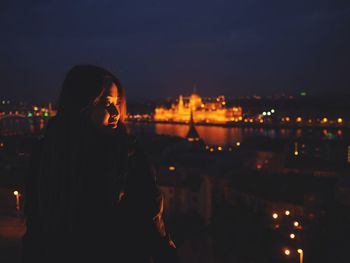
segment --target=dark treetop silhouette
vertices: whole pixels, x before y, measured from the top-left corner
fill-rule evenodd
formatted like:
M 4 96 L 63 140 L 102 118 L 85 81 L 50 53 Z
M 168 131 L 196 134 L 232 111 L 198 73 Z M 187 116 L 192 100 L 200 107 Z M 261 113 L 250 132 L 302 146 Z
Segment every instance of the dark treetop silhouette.
M 23 238 L 23 262 L 83 262 L 130 262 L 169 262 L 176 259 L 175 246 L 165 229 L 162 217 L 163 201 L 160 191 L 156 184 L 154 171 L 133 136 L 129 134 L 123 122 L 126 110 L 125 94 L 117 78 L 105 69 L 89 65 L 80 65 L 72 68 L 65 78 L 60 98 L 57 116 L 51 119 L 44 136 L 33 149 L 25 191 L 25 211 L 27 230 Z

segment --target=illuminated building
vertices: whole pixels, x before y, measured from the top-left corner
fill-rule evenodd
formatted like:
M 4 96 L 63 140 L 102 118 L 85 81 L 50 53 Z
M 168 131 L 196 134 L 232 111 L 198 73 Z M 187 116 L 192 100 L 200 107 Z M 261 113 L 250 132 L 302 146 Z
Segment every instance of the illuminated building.
M 212 101 L 204 102 L 200 96 L 194 91 L 190 97 L 184 97 L 180 95 L 177 103 L 173 103 L 170 108 L 158 107 L 155 110 L 154 120 L 159 121 L 168 121 L 185 122 L 189 122 L 191 118 L 191 111 L 193 115 L 193 121 L 196 123 L 211 123 L 222 124 L 230 122 L 237 122 L 242 120 L 242 107 L 227 107 L 226 102 L 224 96 L 220 96 Z

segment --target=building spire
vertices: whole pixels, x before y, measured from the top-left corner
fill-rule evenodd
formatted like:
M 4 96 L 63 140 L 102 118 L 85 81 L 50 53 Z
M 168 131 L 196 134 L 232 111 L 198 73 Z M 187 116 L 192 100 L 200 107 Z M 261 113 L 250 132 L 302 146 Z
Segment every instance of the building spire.
M 191 108 L 190 110 L 190 115 L 189 130 L 186 137 L 188 141 L 192 142 L 195 141 L 199 141 L 200 139 L 200 137 L 195 127 L 193 116 L 193 112 Z
M 193 85 L 193 92 L 191 93 L 196 94 L 197 92 L 197 85 L 195 82 Z

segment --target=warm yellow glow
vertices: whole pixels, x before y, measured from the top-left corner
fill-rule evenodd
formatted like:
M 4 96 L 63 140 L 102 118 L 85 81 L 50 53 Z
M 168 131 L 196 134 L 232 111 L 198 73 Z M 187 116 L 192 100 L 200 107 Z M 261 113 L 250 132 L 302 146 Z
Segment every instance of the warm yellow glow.
M 278 218 L 278 214 L 277 213 L 273 213 L 272 216 L 275 220 L 276 219 Z
M 217 149 L 220 151 L 222 151 L 222 147 L 220 146 L 219 145 Z
M 189 122 L 191 117 L 191 113 L 192 111 L 193 120 L 194 122 L 213 123 L 223 124 L 229 122 L 242 120 L 243 111 L 240 106 L 227 108 L 224 96 L 220 96 L 216 98 L 216 100 L 208 102 L 203 102 L 201 97 L 198 94 L 194 93 L 189 97 L 179 96 L 179 99 L 177 103 L 172 104 L 170 108 L 158 107 L 155 110 L 154 119 L 158 121 L 168 121 Z
M 18 191 L 14 191 L 13 193 L 16 197 L 17 195 L 18 197 L 19 193 Z
M 286 210 L 285 213 L 285 215 L 288 215 L 286 216 L 290 215 L 290 211 L 288 210 Z
M 297 221 L 294 221 L 293 225 L 296 227 L 297 227 L 301 224 Z
M 300 123 L 301 121 L 302 123 L 302 118 L 301 117 L 297 117 L 296 120 L 296 121 Z
M 325 117 L 322 119 L 322 123 L 327 123 L 328 121 L 329 120 Z
M 301 253 L 302 255 L 303 251 L 302 249 L 298 249 L 297 251 L 300 255 Z
M 294 239 L 295 238 L 295 234 L 291 233 L 290 236 L 291 239 Z
M 338 118 L 337 122 L 340 124 L 343 123 L 343 119 L 342 118 Z
M 294 154 L 296 156 L 298 156 L 299 152 L 298 154 L 298 151 L 295 151 Z
M 34 111 L 38 111 L 40 109 L 36 106 L 33 107 Z
M 290 117 L 285 117 L 285 121 L 288 122 L 290 121 Z
M 236 142 L 236 146 L 240 147 L 239 146 L 242 144 L 240 142 Z
M 214 148 L 210 148 L 210 152 L 213 152 L 214 150 Z
M 289 249 L 285 249 L 284 252 L 285 255 L 289 256 L 291 253 Z
M 167 168 L 171 171 L 174 171 L 176 169 L 175 166 L 169 166 L 169 168 Z

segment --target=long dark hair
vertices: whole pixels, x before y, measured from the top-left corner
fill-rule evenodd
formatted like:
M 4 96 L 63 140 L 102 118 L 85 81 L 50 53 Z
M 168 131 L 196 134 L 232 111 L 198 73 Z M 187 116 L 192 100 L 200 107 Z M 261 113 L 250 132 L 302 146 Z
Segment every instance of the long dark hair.
M 112 80 L 116 85 L 118 89 L 118 94 L 121 98 L 120 107 L 121 111 L 120 121 L 117 127 L 109 137 L 109 139 L 116 162 L 122 163 L 126 160 L 128 152 L 128 147 L 127 143 L 128 133 L 123 122 L 126 112 L 125 93 L 118 79 L 108 71 L 100 67 L 89 65 L 79 65 L 72 68 L 68 73 L 65 78 L 59 100 L 57 116 L 52 119 L 48 126 L 41 146 L 41 150 L 39 155 L 38 176 L 38 209 L 41 219 L 43 230 L 47 233 L 61 229 L 65 231 L 73 231 L 77 224 L 76 219 L 79 206 L 83 176 L 80 168 L 84 166 L 84 156 L 90 154 L 91 148 L 89 148 L 92 142 L 100 136 L 95 131 L 87 110 L 98 96 L 103 92 L 105 80 Z M 123 169 L 123 165 L 119 165 L 118 169 Z M 115 177 L 119 176 L 116 171 Z
M 93 103 L 94 99 L 101 95 L 106 81 L 111 81 L 116 84 L 118 91 L 118 95 L 120 98 L 120 121 L 124 122 L 126 115 L 126 99 L 125 92 L 118 78 L 104 68 L 92 65 L 76 65 L 68 73 L 64 81 L 59 100 L 58 109 L 58 116 L 67 119 L 74 118 L 77 116 L 81 115 L 85 108 L 86 108 Z

